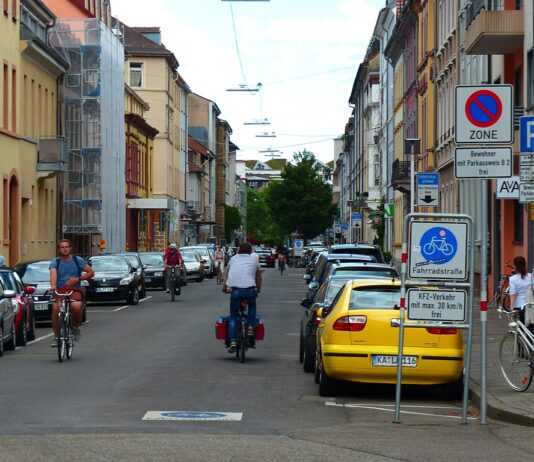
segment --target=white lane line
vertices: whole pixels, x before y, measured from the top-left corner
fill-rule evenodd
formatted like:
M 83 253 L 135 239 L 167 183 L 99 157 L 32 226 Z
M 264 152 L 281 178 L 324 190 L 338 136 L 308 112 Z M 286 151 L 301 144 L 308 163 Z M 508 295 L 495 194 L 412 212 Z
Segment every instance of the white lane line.
M 113 310 L 115 312 L 117 312 L 129 307 L 131 305 L 126 305 L 124 306 L 123 306 Z
M 38 338 L 34 340 L 27 343 L 27 345 L 30 345 L 46 339 L 53 336 L 53 333 L 50 333 L 46 335 Z
M 340 404 L 332 402 L 325 402 L 325 405 L 358 409 L 358 408 L 362 409 L 383 411 L 392 413 L 396 410 L 392 407 L 395 405 L 382 404 L 378 405 L 352 404 Z M 419 415 L 422 416 L 439 417 L 456 419 L 460 419 L 463 417 L 460 415 L 446 415 L 427 413 L 423 412 L 407 411 L 402 409 L 399 411 L 403 414 Z M 460 408 L 455 407 L 441 406 L 409 405 L 405 405 L 401 407 L 404 407 L 438 409 L 446 409 L 458 411 Z M 468 419 L 473 420 L 478 420 L 474 417 L 467 417 Z
M 139 300 L 139 302 L 142 302 L 147 300 L 153 297 L 151 296 L 147 296 L 144 298 Z

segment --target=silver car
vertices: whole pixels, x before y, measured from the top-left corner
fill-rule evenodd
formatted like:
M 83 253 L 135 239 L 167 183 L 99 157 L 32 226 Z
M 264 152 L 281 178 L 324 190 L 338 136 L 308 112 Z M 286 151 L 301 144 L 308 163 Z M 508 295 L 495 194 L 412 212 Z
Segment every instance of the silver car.
M 204 263 L 204 269 L 206 277 L 212 278 L 214 274 L 214 262 L 207 247 L 203 246 L 188 246 L 179 248 L 181 253 L 182 253 L 191 249 L 197 251 L 200 255 Z
M 15 291 L 7 289 L 3 282 L 0 281 L 0 356 L 2 356 L 4 350 L 15 350 L 16 344 L 15 313 L 15 304 L 12 303 L 12 300 L 16 295 Z

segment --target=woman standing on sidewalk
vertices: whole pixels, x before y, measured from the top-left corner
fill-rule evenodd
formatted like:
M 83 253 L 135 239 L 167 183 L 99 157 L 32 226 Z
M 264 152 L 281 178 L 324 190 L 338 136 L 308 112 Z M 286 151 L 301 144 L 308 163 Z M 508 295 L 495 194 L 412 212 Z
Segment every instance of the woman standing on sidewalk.
M 524 310 L 521 310 L 522 306 L 527 302 L 527 291 L 533 289 L 532 284 L 532 274 L 527 271 L 525 258 L 521 256 L 514 257 L 514 264 L 516 272 L 509 280 L 510 305 L 513 310 L 520 310 L 520 319 L 523 324 L 525 321 L 525 315 Z

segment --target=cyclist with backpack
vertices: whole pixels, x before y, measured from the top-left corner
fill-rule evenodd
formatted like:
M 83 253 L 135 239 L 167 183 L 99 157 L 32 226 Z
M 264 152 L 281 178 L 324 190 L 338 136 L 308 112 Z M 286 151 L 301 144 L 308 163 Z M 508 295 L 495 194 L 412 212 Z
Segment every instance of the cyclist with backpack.
M 73 331 L 75 340 L 79 341 L 81 336 L 80 327 L 82 320 L 82 307 L 83 293 L 81 287 L 81 281 L 90 279 L 94 276 L 94 272 L 90 265 L 82 258 L 71 254 L 72 246 L 71 242 L 67 239 L 61 239 L 58 244 L 60 256 L 52 260 L 49 265 L 51 290 L 63 293 L 73 291 L 70 298 L 74 300 L 70 305 L 72 314 L 73 324 Z M 54 339 L 51 346 L 57 348 L 59 302 L 55 300 L 53 304 L 52 313 L 52 324 L 54 335 Z
M 170 282 L 171 266 L 177 266 L 180 268 L 179 275 L 183 266 L 183 260 L 182 256 L 175 243 L 171 243 L 166 251 L 164 255 L 165 273 L 165 277 L 166 293 L 170 293 Z

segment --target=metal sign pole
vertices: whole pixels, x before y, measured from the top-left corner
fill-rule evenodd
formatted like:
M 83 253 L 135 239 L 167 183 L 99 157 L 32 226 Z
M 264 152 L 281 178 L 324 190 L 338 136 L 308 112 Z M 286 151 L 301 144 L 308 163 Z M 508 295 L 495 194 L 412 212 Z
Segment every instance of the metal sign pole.
M 486 371 L 487 363 L 487 235 L 487 180 L 481 180 L 481 238 L 482 242 L 481 249 L 481 287 L 480 304 L 481 338 L 481 397 L 480 402 L 481 420 L 480 424 L 486 424 L 487 392 L 486 386 L 487 370 Z

